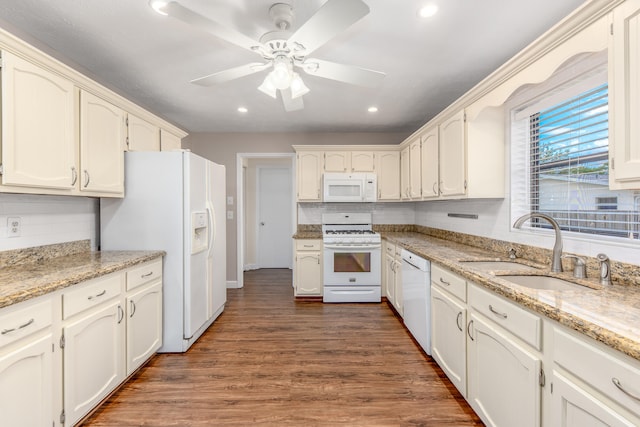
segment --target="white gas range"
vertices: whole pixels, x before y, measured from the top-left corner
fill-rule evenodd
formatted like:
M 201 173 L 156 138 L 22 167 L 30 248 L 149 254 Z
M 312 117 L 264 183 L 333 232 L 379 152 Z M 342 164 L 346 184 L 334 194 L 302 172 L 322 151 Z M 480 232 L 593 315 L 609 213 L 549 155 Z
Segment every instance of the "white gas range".
M 322 215 L 322 223 L 324 254 L 324 283 L 323 302 L 381 302 L 381 235 L 372 230 L 372 215 L 368 213 L 330 213 Z

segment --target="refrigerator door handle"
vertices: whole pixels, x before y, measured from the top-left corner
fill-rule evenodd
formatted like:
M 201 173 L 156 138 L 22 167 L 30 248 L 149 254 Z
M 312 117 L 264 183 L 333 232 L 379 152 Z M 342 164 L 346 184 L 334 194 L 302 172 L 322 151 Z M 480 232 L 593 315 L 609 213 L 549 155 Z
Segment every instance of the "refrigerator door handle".
M 208 202 L 207 209 L 209 224 L 209 244 L 208 249 L 210 254 L 213 249 L 213 245 L 215 237 L 215 229 L 216 225 L 215 221 L 214 210 L 213 206 L 209 203 Z

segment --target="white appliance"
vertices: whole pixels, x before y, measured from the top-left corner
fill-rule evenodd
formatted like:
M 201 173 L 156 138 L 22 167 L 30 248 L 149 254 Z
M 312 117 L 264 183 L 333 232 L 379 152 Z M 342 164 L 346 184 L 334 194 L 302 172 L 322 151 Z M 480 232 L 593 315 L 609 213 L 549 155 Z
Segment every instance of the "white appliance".
M 381 302 L 381 239 L 380 234 L 372 231 L 372 215 L 368 213 L 330 213 L 322 215 L 323 244 L 324 252 L 324 272 L 323 301 L 332 303 L 341 302 Z
M 223 311 L 226 301 L 226 269 L 225 168 L 187 151 L 170 151 L 166 152 L 125 152 L 125 199 L 101 199 L 101 250 L 166 250 L 163 268 L 163 345 L 159 352 L 185 352 Z
M 373 173 L 324 173 L 323 178 L 323 202 L 377 202 L 377 175 Z
M 428 355 L 431 355 L 430 298 L 431 291 L 430 278 L 430 262 L 408 251 L 403 249 L 401 253 L 402 261 L 402 270 L 401 274 L 402 280 L 403 320 L 407 328 L 414 338 Z

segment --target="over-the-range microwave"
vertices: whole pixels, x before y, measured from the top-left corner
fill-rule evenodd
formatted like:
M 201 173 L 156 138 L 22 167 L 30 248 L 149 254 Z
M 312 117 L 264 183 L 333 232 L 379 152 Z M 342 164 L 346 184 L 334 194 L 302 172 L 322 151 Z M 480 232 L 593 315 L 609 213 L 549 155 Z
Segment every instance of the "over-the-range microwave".
M 323 202 L 377 202 L 377 176 L 373 173 L 324 173 L 323 178 Z

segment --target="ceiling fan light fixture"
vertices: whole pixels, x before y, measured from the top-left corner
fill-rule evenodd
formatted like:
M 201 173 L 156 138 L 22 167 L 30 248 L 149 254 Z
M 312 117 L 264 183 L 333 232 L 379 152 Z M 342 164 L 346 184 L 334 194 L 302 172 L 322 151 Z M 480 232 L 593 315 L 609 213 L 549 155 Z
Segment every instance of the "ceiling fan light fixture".
M 160 0 L 150 0 L 149 3 L 152 8 L 158 13 L 167 17 L 168 13 L 164 11 L 164 9 L 170 1 Z
M 309 93 L 310 89 L 306 86 L 298 73 L 294 73 L 291 82 L 291 94 L 292 99 L 295 99 L 308 93 Z
M 271 73 L 269 73 L 265 78 L 263 82 L 258 88 L 258 90 L 275 99 L 277 98 L 277 89 L 275 85 L 273 83 L 271 77 Z
M 290 64 L 286 59 L 282 59 L 276 58 L 274 61 L 274 69 L 269 75 L 272 82 L 275 87 L 282 90 L 288 88 L 291 84 L 292 78 L 292 74 Z

